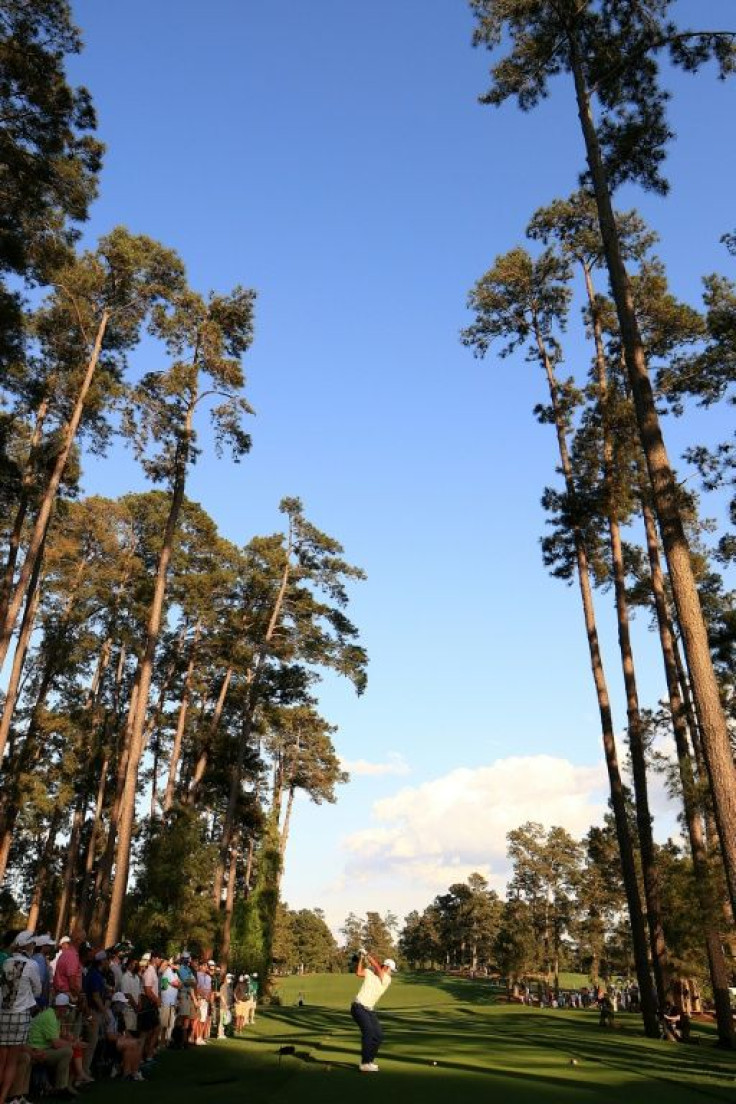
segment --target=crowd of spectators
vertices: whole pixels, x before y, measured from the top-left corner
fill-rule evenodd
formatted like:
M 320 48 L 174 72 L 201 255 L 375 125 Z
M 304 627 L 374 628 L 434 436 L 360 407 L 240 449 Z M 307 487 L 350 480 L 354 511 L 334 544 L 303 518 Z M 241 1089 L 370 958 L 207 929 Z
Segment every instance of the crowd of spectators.
M 110 1076 L 141 1082 L 162 1047 L 206 1046 L 210 1037 L 227 1038 L 254 1022 L 258 996 L 258 975 L 225 973 L 212 959 L 200 959 L 185 949 L 172 959 L 156 950 L 138 954 L 129 943 L 120 943 L 105 949 L 91 947 L 80 927 L 56 942 L 50 935 L 26 931 L 6 933 L 0 948 L 0 1104 L 23 1104 L 48 1093 L 61 1100 L 73 1100 L 88 1083 Z

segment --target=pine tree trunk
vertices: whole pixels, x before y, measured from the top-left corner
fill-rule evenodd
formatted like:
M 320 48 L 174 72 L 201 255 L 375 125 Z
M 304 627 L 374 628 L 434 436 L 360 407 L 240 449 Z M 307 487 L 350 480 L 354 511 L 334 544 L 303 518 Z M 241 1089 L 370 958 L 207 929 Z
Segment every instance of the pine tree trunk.
M 76 802 L 65 863 L 62 878 L 62 887 L 58 903 L 56 924 L 54 934 L 54 938 L 57 945 L 71 916 L 73 896 L 73 889 L 78 867 L 81 832 L 84 821 L 86 802 L 86 794 L 79 793 Z
M 575 35 L 571 33 L 569 41 L 578 110 L 597 206 L 602 240 L 624 351 L 640 436 L 650 478 L 654 504 L 683 640 L 723 852 L 724 865 L 732 906 L 736 912 L 736 770 L 730 745 L 727 724 L 720 697 L 687 539 L 679 509 L 676 481 L 665 447 L 647 368 L 645 352 L 638 325 L 630 282 L 623 259 L 611 198 L 611 194 L 593 118 L 580 49 Z
M 631 642 L 625 572 L 619 518 L 615 500 L 614 475 L 616 460 L 610 422 L 607 369 L 599 311 L 588 264 L 582 264 L 594 336 L 597 381 L 603 440 L 603 475 L 617 619 L 618 637 L 627 706 L 628 733 L 634 788 L 636 815 L 652 964 L 660 1010 L 665 1008 L 669 986 L 669 960 L 662 922 L 659 881 L 649 801 L 644 739 L 633 653 Z
M 284 866 L 285 854 L 289 836 L 291 818 L 295 794 L 295 787 L 291 786 L 289 790 L 289 794 L 283 823 L 280 835 L 280 843 L 279 847 L 282 872 Z
M 216 736 L 233 674 L 235 669 L 229 665 L 223 678 L 217 700 L 208 729 L 207 737 L 198 757 L 186 796 L 186 803 L 194 806 L 201 783 L 206 771 L 210 752 Z
M 249 742 L 258 701 L 258 696 L 262 666 L 266 650 L 272 639 L 278 625 L 291 575 L 291 557 L 293 537 L 290 529 L 287 544 L 284 566 L 279 586 L 267 628 L 262 643 L 249 674 L 247 699 L 243 717 L 242 730 L 237 755 L 231 767 L 231 772 L 228 802 L 224 819 L 219 859 L 215 877 L 215 900 L 219 907 L 226 864 L 236 824 L 237 805 L 241 789 L 245 752 Z
M 38 925 L 41 907 L 49 875 L 51 860 L 61 819 L 61 809 L 57 806 L 52 814 L 45 842 L 39 858 L 34 889 L 32 894 L 28 917 L 26 922 L 28 930 L 35 931 Z
M 13 525 L 8 544 L 8 551 L 2 583 L 0 587 L 0 624 L 4 624 L 8 613 L 8 609 L 13 589 L 13 583 L 23 529 L 28 510 L 30 494 L 35 478 L 34 462 L 41 438 L 43 425 L 48 409 L 48 399 L 44 399 L 39 406 L 29 449 L 29 456 L 23 475 L 21 489 Z
M 29 585 L 24 612 L 14 655 L 10 676 L 5 694 L 2 714 L 0 718 L 0 773 L 2 770 L 6 745 L 19 693 L 23 671 L 40 599 L 40 588 L 39 579 L 42 559 L 39 555 Z
M 89 362 L 71 415 L 64 429 L 64 443 L 57 457 L 48 483 L 43 495 L 37 516 L 30 535 L 23 565 L 9 601 L 6 615 L 0 628 L 0 669 L 4 664 L 11 638 L 37 559 L 40 555 L 57 493 L 82 416 L 85 403 L 98 362 L 109 317 L 108 312 L 103 311 Z
M 593 678 L 597 696 L 605 758 L 625 890 L 631 926 L 636 973 L 639 986 L 643 1021 L 647 1037 L 659 1038 L 657 1010 L 650 977 L 644 916 L 639 892 L 633 848 L 628 822 L 624 790 L 618 764 L 612 714 L 597 630 L 587 555 L 583 534 L 577 527 L 573 532 L 576 554 L 578 579 L 581 595 Z M 575 490 L 571 463 L 566 442 L 564 424 L 558 401 L 558 386 L 552 371 L 551 361 L 542 341 L 541 335 L 537 330 L 536 337 L 541 362 L 547 378 L 555 420 L 561 464 L 568 495 L 574 500 Z
M 169 761 L 169 767 L 167 783 L 163 803 L 163 811 L 164 815 L 169 813 L 173 805 L 177 774 L 190 702 L 192 685 L 197 649 L 200 637 L 202 624 L 199 618 L 195 626 L 189 662 L 184 682 L 182 696 L 177 721 L 177 725 Z
M 713 914 L 714 902 L 717 898 L 713 891 L 710 867 L 696 795 L 697 788 L 690 752 L 685 711 L 681 696 L 676 657 L 676 645 L 671 631 L 664 577 L 661 567 L 655 520 L 648 503 L 648 491 L 641 472 L 643 512 L 654 599 L 667 684 L 683 799 L 684 810 L 693 862 L 696 891 L 714 997 L 719 1045 L 733 1047 L 735 1041 L 733 1019 L 730 1007 L 729 974 L 720 936 Z
M 222 944 L 220 956 L 221 960 L 227 962 L 230 956 L 232 929 L 237 873 L 237 868 L 240 840 L 240 833 L 236 831 L 231 848 L 226 895 L 222 936 Z
M 132 683 L 129 710 L 122 729 L 118 734 L 117 763 L 115 775 L 115 788 L 110 805 L 107 836 L 102 854 L 96 868 L 92 900 L 84 896 L 86 912 L 91 910 L 91 919 L 85 925 L 96 938 L 101 936 L 106 917 L 111 888 L 118 829 L 131 749 L 132 713 L 140 690 L 140 662 Z
M 52 654 L 45 665 L 27 731 L 24 740 L 6 769 L 0 803 L 0 885 L 5 878 L 13 835 L 20 807 L 20 788 L 23 775 L 35 766 L 41 754 L 41 743 L 39 729 L 39 718 L 56 674 L 56 656 Z
M 147 625 L 145 648 L 140 666 L 139 690 L 135 704 L 131 703 L 131 730 L 130 749 L 118 827 L 115 857 L 115 876 L 112 888 L 104 943 L 109 946 L 119 940 L 122 928 L 123 906 L 127 888 L 135 813 L 135 803 L 139 767 L 144 751 L 145 719 L 152 678 L 155 652 L 159 637 L 169 565 L 185 491 L 193 409 L 191 404 L 179 446 L 173 492 L 157 569 L 153 597 Z

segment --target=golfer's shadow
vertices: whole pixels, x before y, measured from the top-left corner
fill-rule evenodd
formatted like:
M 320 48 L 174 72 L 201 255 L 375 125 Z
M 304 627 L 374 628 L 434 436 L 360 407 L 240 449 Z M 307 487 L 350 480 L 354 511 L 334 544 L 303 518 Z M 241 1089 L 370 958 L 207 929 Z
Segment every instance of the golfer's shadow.
M 296 1046 L 288 1044 L 280 1047 L 277 1052 L 279 1065 L 280 1067 L 283 1057 L 292 1057 L 305 1063 L 316 1065 L 322 1065 L 326 1070 L 337 1069 L 346 1069 L 351 1070 L 355 1068 L 355 1064 L 346 1062 L 329 1060 L 324 1058 L 316 1057 L 309 1051 L 297 1050 Z

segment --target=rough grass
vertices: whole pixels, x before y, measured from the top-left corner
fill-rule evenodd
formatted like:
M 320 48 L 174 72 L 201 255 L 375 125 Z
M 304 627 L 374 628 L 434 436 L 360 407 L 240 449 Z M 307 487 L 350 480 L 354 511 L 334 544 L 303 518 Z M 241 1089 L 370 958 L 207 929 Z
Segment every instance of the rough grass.
M 260 1009 L 256 1023 L 242 1040 L 230 1040 L 182 1053 L 166 1053 L 159 1061 L 149 1084 L 107 1084 L 90 1088 L 91 1103 L 129 1104 L 131 1094 L 146 1104 L 200 1104 L 204 1100 L 227 1104 L 278 1102 L 293 1104 L 360 1104 L 368 1100 L 389 1104 L 473 1104 L 492 1100 L 512 1104 L 596 1102 L 613 1104 L 706 1104 L 709 1100 L 733 1102 L 736 1095 L 736 1056 L 714 1049 L 712 1030 L 696 1028 L 699 1045 L 685 1046 L 646 1040 L 641 1033 L 639 1017 L 620 1015 L 616 1030 L 600 1030 L 595 1012 L 543 1010 L 505 1004 L 483 982 L 433 975 L 398 975 L 379 1008 L 385 1037 L 377 1076 L 357 1073 L 359 1035 L 347 1011 L 356 989 L 356 979 L 345 974 L 284 979 L 277 987 L 282 1005 Z M 294 1046 L 296 1054 L 278 1056 L 282 1046 Z M 304 993 L 305 1007 L 298 1007 L 299 992 Z

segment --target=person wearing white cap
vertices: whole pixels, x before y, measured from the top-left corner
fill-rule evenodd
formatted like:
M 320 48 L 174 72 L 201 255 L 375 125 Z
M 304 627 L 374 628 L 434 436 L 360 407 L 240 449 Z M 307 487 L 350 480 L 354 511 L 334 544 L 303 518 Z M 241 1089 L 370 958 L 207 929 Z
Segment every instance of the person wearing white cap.
M 42 987 L 42 992 L 38 1002 L 39 1007 L 44 1008 L 48 1007 L 50 1000 L 51 975 L 49 961 L 51 954 L 55 947 L 55 942 L 50 934 L 44 934 L 36 937 L 35 946 L 35 953 L 31 956 L 38 969 Z
M 68 1040 L 61 1037 L 61 1021 L 65 1018 L 70 1005 L 69 994 L 61 993 L 55 997 L 53 1005 L 37 1014 L 34 1018 L 29 1029 L 28 1044 L 33 1050 L 33 1061 L 42 1063 L 52 1074 L 53 1085 L 56 1098 L 68 1099 L 78 1094 L 70 1085 L 70 1067 L 73 1056 L 73 1049 Z
M 382 1029 L 374 1010 L 376 1005 L 391 984 L 392 974 L 397 968 L 394 959 L 386 958 L 381 964 L 361 947 L 357 961 L 356 974 L 363 979 L 363 983 L 350 1009 L 351 1015 L 361 1031 L 361 1061 L 359 1068 L 361 1072 L 378 1072 L 379 1068 L 375 1061 L 383 1036 Z
M 176 1019 L 179 993 L 181 986 L 177 967 L 172 959 L 166 966 L 160 974 L 159 982 L 161 999 L 160 1016 L 161 1029 L 166 1043 L 170 1043 Z
M 29 957 L 34 948 L 35 933 L 25 931 L 16 935 L 12 948 L 12 952 L 2 965 L 2 973 L 0 989 L 0 1104 L 5 1104 L 9 1090 L 14 1080 L 18 1061 L 19 1049 L 26 1044 L 32 1011 L 36 1006 L 36 999 L 41 995 L 41 984 L 36 965 Z

